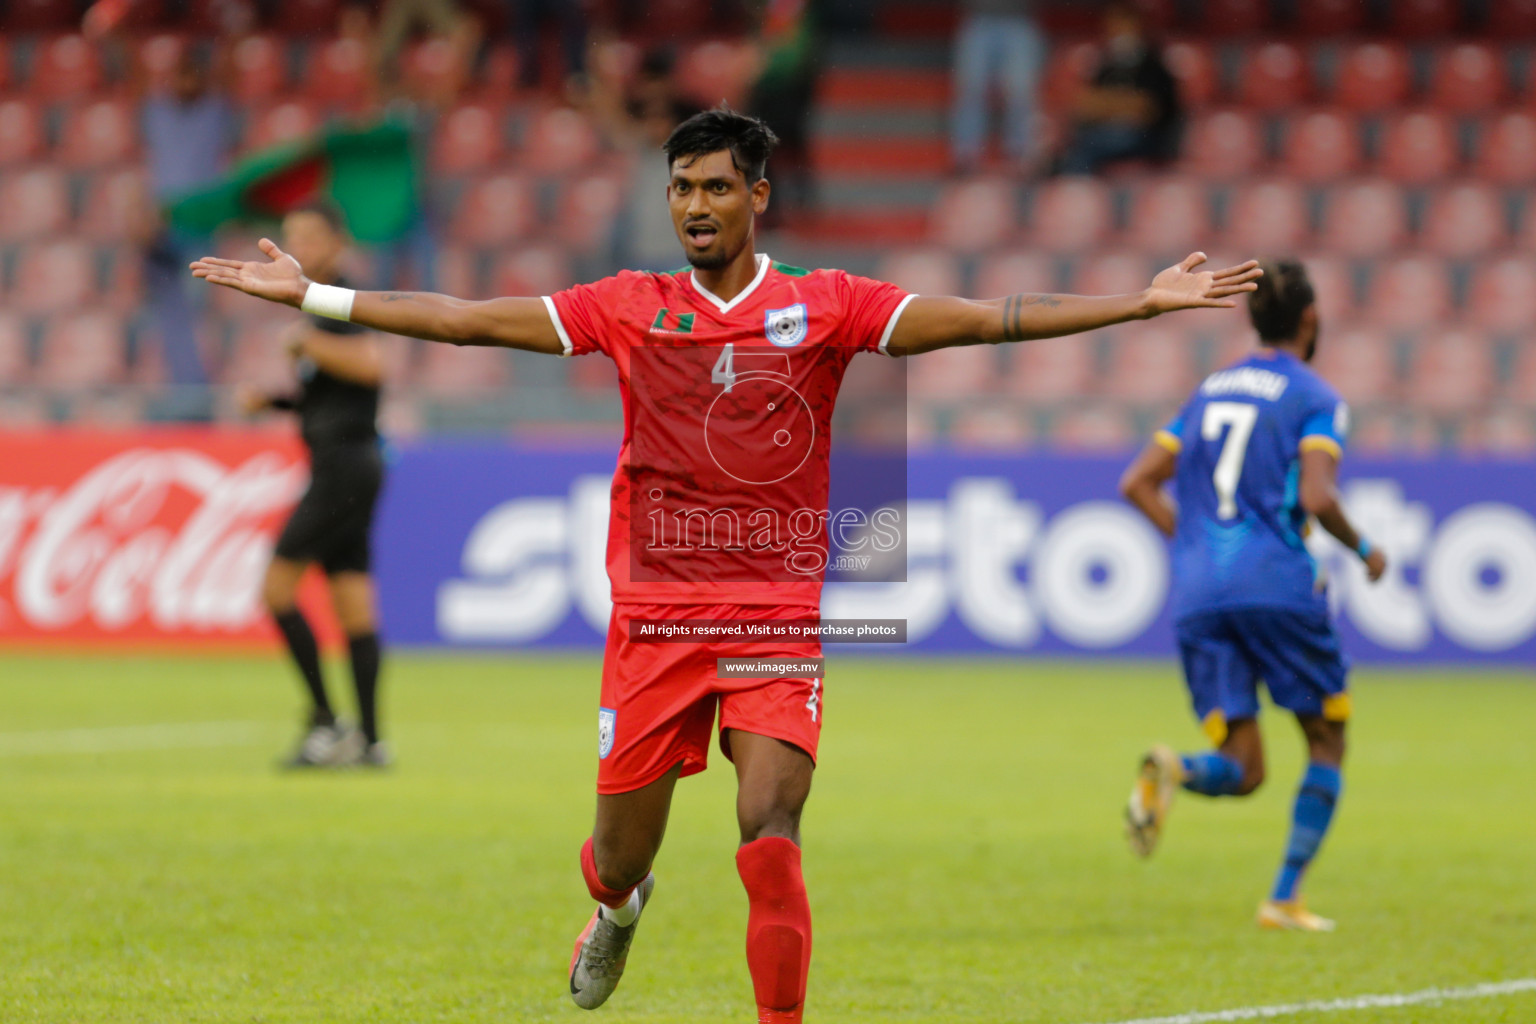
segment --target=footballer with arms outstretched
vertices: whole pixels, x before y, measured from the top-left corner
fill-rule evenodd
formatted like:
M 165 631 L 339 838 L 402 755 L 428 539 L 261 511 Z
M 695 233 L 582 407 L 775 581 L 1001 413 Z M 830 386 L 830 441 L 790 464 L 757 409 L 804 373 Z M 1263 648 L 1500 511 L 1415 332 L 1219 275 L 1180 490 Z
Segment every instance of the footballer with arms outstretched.
M 1348 429 L 1348 409 L 1334 390 L 1308 367 L 1319 338 L 1319 320 L 1312 287 L 1300 262 L 1261 263 L 1264 274 L 1247 302 L 1260 347 L 1253 355 L 1207 378 L 1168 426 L 1159 431 L 1122 478 L 1121 492 L 1172 541 L 1175 630 L 1194 710 L 1216 751 L 1181 756 L 1163 746 L 1146 753 L 1126 810 L 1126 831 L 1134 853 L 1150 855 L 1164 826 L 1173 795 L 1179 787 L 1208 796 L 1246 796 L 1260 785 L 1265 774 L 1257 689 L 1261 678 L 1275 703 L 1297 716 L 1310 760 L 1295 801 L 1289 841 L 1271 896 L 1260 904 L 1257 923 L 1266 928 L 1330 932 L 1334 923 L 1308 910 L 1299 896 L 1299 883 L 1329 828 L 1342 785 L 1341 770 L 1350 705 L 1345 661 L 1329 615 L 1323 579 L 1303 540 L 1310 518 L 1360 557 L 1372 583 L 1386 572 L 1386 557 L 1357 532 L 1341 506 L 1336 481 Z M 1162 489 L 1173 479 L 1175 502 Z
M 948 347 L 1062 336 L 1191 307 L 1231 307 L 1261 274 L 1254 262 L 1215 272 L 1197 270 L 1202 253 L 1158 274 L 1143 293 L 1106 297 L 1019 295 L 988 301 L 909 295 L 897 287 L 834 270 L 805 271 L 775 263 L 754 248 L 754 220 L 770 202 L 764 166 L 777 139 L 763 122 L 723 108 L 700 113 L 678 126 L 663 147 L 671 175 L 666 200 L 691 269 L 668 274 L 626 272 L 549 296 L 468 301 L 434 294 L 358 292 L 315 285 L 270 240 L 259 243 L 268 260 L 201 259 L 191 269 L 209 282 L 385 331 L 454 344 L 498 345 L 558 355 L 605 354 L 617 367 L 627 417 L 613 490 L 607 562 L 614 604 L 602 676 L 596 822 L 579 860 L 597 908 L 575 945 L 569 981 L 572 998 L 585 1009 L 604 1003 L 619 982 L 638 917 L 654 887 L 652 865 L 660 847 L 676 780 L 704 769 L 717 710 L 720 746 L 738 774 L 739 871 L 749 898 L 747 957 L 761 1021 L 800 1022 L 811 948 L 811 922 L 800 863 L 799 821 L 810 787 L 823 709 L 819 678 L 718 679 L 716 656 L 815 656 L 820 642 L 635 643 L 629 624 L 648 619 L 732 620 L 817 618 L 822 577 L 776 579 L 742 573 L 730 557 L 680 559 L 681 571 L 665 572 L 644 544 L 645 522 L 631 518 L 649 496 L 680 490 L 683 499 L 720 500 L 722 474 L 751 482 L 751 503 L 772 514 L 827 508 L 830 413 L 849 357 L 862 351 L 902 357 Z M 781 444 L 799 460 L 779 475 L 772 445 L 725 473 L 710 435 L 711 411 L 729 397 L 734 424 Z M 746 399 L 765 394 L 763 373 L 743 387 L 733 356 L 751 350 L 772 355 L 778 378 L 804 405 L 766 401 L 754 412 Z M 790 411 L 801 417 L 793 431 L 770 428 Z

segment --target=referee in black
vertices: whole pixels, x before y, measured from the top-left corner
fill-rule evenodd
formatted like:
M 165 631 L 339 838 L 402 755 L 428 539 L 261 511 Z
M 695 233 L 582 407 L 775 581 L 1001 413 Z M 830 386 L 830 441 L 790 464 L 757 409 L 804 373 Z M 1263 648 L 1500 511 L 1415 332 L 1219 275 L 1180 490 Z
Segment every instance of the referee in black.
M 238 401 L 248 415 L 272 408 L 295 411 L 311 458 L 311 481 L 279 538 L 264 580 L 264 599 L 306 685 L 312 703 L 303 738 L 286 765 L 293 768 L 355 765 L 385 767 L 392 755 L 380 739 L 376 700 L 381 657 L 371 565 L 370 532 L 384 474 L 376 423 L 383 366 L 378 336 L 364 327 L 336 319 L 308 316 L 286 335 L 300 384 L 293 394 L 277 395 L 242 390 Z M 360 720 L 356 728 L 337 718 L 324 685 L 317 641 L 296 600 L 301 578 L 312 563 L 325 572 L 337 618 L 347 638 Z M 349 245 L 343 214 L 332 203 L 316 202 L 291 210 L 282 223 L 283 248 L 297 259 L 310 279 L 346 287 L 340 270 Z

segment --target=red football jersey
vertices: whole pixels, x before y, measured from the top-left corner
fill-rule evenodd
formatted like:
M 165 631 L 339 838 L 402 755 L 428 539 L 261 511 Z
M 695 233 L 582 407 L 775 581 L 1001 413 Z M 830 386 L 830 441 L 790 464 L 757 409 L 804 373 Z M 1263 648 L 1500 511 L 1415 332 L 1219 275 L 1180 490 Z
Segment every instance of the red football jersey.
M 747 289 L 727 303 L 700 286 L 690 270 L 671 274 L 624 272 L 544 299 L 568 356 L 602 352 L 617 365 L 624 408 L 625 431 L 611 495 L 607 565 L 615 602 L 777 605 L 818 610 L 825 569 L 832 412 L 848 361 L 858 352 L 883 352 L 901 312 L 912 296 L 895 286 L 833 270 L 802 271 L 758 255 L 758 272 Z

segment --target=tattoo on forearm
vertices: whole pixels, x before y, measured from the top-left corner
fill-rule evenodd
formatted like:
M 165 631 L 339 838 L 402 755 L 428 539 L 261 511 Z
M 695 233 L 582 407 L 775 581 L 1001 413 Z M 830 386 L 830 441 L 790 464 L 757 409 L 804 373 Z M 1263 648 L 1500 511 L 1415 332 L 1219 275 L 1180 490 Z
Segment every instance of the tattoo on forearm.
M 1050 294 L 1011 295 L 1005 301 L 1003 312 L 1003 334 L 1006 341 L 1021 341 L 1026 335 L 1023 322 L 1023 307 L 1037 305 L 1055 309 L 1062 303 L 1058 296 Z
M 405 292 L 394 291 L 381 294 L 380 299 L 384 302 L 392 302 L 404 300 L 408 300 L 416 298 L 418 293 L 412 292 Z

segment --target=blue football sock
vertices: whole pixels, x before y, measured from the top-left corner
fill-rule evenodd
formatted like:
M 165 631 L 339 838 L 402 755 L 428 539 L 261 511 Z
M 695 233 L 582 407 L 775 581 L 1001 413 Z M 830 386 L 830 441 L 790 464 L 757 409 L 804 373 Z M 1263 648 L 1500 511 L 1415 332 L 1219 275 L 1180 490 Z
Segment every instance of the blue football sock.
M 1185 755 L 1181 758 L 1184 770 L 1185 778 L 1182 785 L 1187 790 L 1209 796 L 1233 795 L 1239 791 L 1243 777 L 1243 769 L 1237 761 L 1219 753 L 1211 752 L 1202 754 Z
M 1314 857 L 1330 825 L 1342 786 L 1341 774 L 1337 768 L 1314 762 L 1307 768 L 1294 804 L 1292 825 L 1284 862 L 1275 883 L 1272 898 L 1278 901 L 1294 900 L 1301 877 Z

